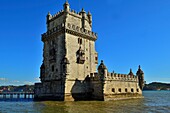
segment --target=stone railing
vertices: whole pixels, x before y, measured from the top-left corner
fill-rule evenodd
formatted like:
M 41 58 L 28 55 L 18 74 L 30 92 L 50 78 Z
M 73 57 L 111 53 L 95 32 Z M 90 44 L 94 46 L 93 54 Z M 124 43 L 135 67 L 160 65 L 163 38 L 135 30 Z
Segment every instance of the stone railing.
M 108 73 L 107 77 L 104 78 L 105 81 L 122 81 L 126 82 L 124 81 L 131 82 L 138 82 L 138 76 L 134 76 L 133 74 L 133 76 L 125 74 L 112 73 Z M 99 73 L 91 73 L 90 75 L 90 79 L 93 80 L 100 80 L 101 79 L 99 75 L 97 74 Z
M 137 82 L 138 80 L 138 76 L 132 75 L 123 74 L 113 73 L 108 73 L 107 78 L 106 76 L 106 80 L 112 80 L 125 81 L 133 81 Z
M 96 41 L 97 37 L 97 33 L 95 33 L 91 31 L 81 28 L 78 26 L 68 23 L 67 22 L 66 29 L 71 30 L 78 33 L 82 34 L 95 39 Z
M 89 76 L 91 80 L 96 80 L 96 81 L 100 80 L 100 75 L 99 77 L 98 73 L 90 73 L 90 76 Z
M 54 15 L 51 17 L 54 18 L 60 16 L 64 11 L 65 10 L 62 10 L 58 12 Z
M 72 9 L 71 8 L 69 12 L 66 12 L 71 15 L 75 16 L 79 18 L 82 18 L 81 12 L 76 12 L 76 11 Z M 64 12 L 64 10 L 60 10 L 60 11 L 53 15 L 52 16 L 49 21 L 53 20 L 61 16 Z M 86 16 L 86 20 L 88 20 L 87 17 L 87 13 Z
M 59 31 L 63 28 L 64 28 L 65 24 L 64 26 L 64 23 L 63 23 L 59 25 L 58 26 L 53 28 L 53 29 L 47 31 L 46 33 L 42 34 L 42 38 L 52 34 Z
M 79 35 L 83 37 L 88 37 L 94 40 L 98 39 L 97 38 L 97 33 L 95 33 L 91 31 L 78 27 L 80 26 L 73 25 L 69 23 L 66 25 L 63 23 L 59 25 L 58 26 L 53 28 L 53 29 L 47 31 L 46 33 L 42 34 L 42 39 L 48 36 L 53 34 L 54 33 L 61 31 L 62 29 L 66 29 L 66 32 L 73 33 L 71 34 Z

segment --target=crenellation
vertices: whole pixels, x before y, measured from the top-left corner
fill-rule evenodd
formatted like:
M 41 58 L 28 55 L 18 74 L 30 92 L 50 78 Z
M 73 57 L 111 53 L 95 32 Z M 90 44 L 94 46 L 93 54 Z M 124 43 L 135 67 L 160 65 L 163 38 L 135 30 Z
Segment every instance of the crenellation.
M 97 39 L 97 33 L 95 33 L 91 31 L 87 30 L 83 28 L 81 28 L 78 26 L 68 23 L 66 26 L 66 30 L 68 28 L 70 30 L 77 31 L 75 32 L 81 33 L 85 35 L 89 36 L 95 39 Z
M 132 81 L 137 82 L 138 81 L 138 77 L 134 75 L 133 76 L 125 74 L 115 73 L 108 73 L 106 79 L 107 80 L 112 80 L 125 81 Z
M 90 73 L 90 77 L 89 77 L 91 81 L 99 81 L 100 79 L 100 75 L 99 77 L 98 73 Z
M 133 94 L 142 96 L 142 89 L 144 85 L 144 74 L 140 66 L 135 76 L 130 68 L 130 74 L 125 74 L 117 73 L 113 72 L 109 73 L 107 67 L 102 60 L 96 71 L 96 67 L 98 63 L 98 54 L 95 48 L 95 42 L 97 39 L 97 33 L 92 31 L 92 16 L 90 12 L 86 13 L 83 8 L 80 12 L 77 12 L 71 8 L 67 0 L 63 5 L 63 9 L 52 16 L 49 12 L 46 18 L 47 20 L 47 30 L 42 36 L 42 40 L 44 44 L 43 53 L 43 62 L 40 69 L 41 84 L 35 84 L 35 99 L 54 100 L 69 100 L 67 99 L 76 100 L 90 100 L 88 99 L 97 100 L 105 100 L 117 98 L 117 94 L 120 97 L 130 96 L 133 97 Z

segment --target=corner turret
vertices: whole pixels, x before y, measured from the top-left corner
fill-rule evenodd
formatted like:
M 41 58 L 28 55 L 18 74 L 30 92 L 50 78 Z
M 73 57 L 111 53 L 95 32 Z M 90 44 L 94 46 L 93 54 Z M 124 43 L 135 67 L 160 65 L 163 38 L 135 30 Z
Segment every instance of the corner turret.
M 98 72 L 100 77 L 101 77 L 102 81 L 107 75 L 107 68 L 104 64 L 102 59 L 101 62 L 98 68 Z
M 52 16 L 49 11 L 46 17 L 46 20 L 47 24 L 52 17 Z
M 82 7 L 82 11 L 80 13 L 82 16 L 82 28 L 85 28 L 85 25 L 86 13 Z
M 130 71 L 128 75 L 133 76 L 134 76 L 133 71 L 132 73 L 132 69 L 130 69 Z
M 70 10 L 70 6 L 68 2 L 68 0 L 65 0 L 67 1 L 63 4 L 63 8 L 65 12 L 69 12 Z
M 89 11 L 87 15 L 89 22 L 89 23 L 92 28 L 92 16 L 90 12 Z
M 139 86 L 142 91 L 143 88 L 145 83 L 144 80 L 144 73 L 141 69 L 140 64 L 138 70 L 136 74 L 138 76 Z

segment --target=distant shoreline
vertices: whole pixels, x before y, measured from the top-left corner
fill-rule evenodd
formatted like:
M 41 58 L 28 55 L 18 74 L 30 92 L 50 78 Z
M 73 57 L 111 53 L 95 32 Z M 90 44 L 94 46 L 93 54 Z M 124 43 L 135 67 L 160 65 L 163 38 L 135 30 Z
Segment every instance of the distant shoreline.
M 145 85 L 143 89 L 143 91 L 164 91 L 162 90 L 166 91 L 170 91 L 170 83 L 166 83 L 156 82 L 151 82 L 153 83 L 145 84 Z

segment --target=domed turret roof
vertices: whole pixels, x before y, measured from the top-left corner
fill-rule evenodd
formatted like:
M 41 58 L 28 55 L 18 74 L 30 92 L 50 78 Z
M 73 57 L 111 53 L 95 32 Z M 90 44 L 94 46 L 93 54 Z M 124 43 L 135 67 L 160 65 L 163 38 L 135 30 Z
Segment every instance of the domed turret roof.
M 98 70 L 103 69 L 107 69 L 107 68 L 104 64 L 102 59 L 101 62 L 98 68 Z
M 67 1 L 63 4 L 65 5 L 69 5 L 68 0 L 65 0 Z
M 130 71 L 128 75 L 134 76 L 132 75 L 134 75 L 132 71 L 132 69 L 130 69 Z
M 144 73 L 141 69 L 141 68 L 140 64 L 138 70 L 136 74 L 138 75 L 139 74 L 144 74 Z

